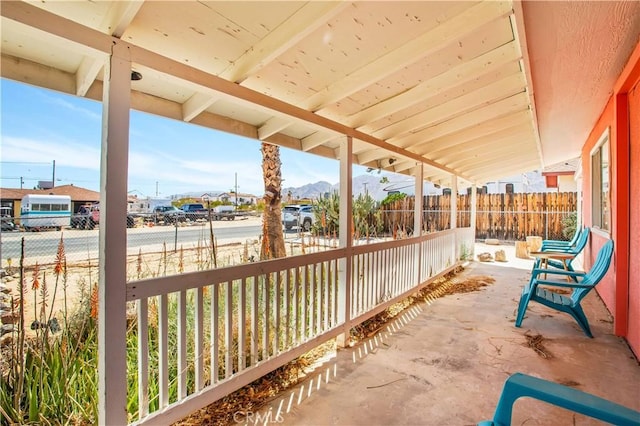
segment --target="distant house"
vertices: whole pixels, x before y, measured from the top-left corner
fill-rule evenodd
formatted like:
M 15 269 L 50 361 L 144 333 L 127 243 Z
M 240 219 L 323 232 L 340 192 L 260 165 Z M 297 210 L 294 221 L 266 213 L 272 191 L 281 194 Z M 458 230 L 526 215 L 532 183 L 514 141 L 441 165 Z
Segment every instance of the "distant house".
M 77 212 L 81 205 L 91 203 L 99 202 L 101 193 L 69 184 L 71 185 L 63 185 L 48 189 L 29 189 L 7 188 L 0 188 L 0 206 L 12 208 L 13 216 L 18 217 L 20 216 L 21 201 L 24 196 L 30 194 L 67 195 L 71 197 L 72 205 L 72 211 Z
M 171 198 L 166 198 L 150 197 L 140 198 L 136 196 L 128 196 L 128 202 L 127 211 L 133 213 L 143 213 L 152 212 L 156 207 L 161 206 L 167 206 L 171 205 Z
M 554 188 L 559 192 L 577 192 L 577 181 L 575 178 L 576 172 L 580 163 L 580 158 L 575 158 L 575 159 L 548 166 L 543 170 L 542 175 L 545 179 L 547 188 Z
M 252 194 L 242 193 L 238 193 L 236 198 L 236 193 L 232 192 L 225 192 L 217 194 L 203 194 L 202 198 L 208 196 L 210 201 L 217 201 L 225 203 L 229 203 L 235 205 L 253 205 L 257 204 L 258 197 Z

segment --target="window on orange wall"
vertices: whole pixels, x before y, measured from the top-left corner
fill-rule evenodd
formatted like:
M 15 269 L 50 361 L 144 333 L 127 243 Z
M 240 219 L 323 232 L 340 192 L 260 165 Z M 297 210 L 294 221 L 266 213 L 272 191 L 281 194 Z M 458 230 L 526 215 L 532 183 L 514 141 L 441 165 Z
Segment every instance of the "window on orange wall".
M 606 231 L 610 231 L 610 156 L 609 129 L 607 129 L 600 138 L 591 153 L 591 182 L 593 227 Z

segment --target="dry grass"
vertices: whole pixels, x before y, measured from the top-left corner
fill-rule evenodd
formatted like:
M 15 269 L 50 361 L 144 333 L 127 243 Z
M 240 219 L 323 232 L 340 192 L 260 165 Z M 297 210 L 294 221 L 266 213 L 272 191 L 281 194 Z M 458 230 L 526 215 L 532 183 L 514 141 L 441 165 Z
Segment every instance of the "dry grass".
M 527 332 L 524 335 L 527 341 L 523 345 L 531 348 L 541 357 L 545 359 L 550 359 L 554 356 L 545 348 L 544 343 L 545 339 L 541 334 L 532 335 Z

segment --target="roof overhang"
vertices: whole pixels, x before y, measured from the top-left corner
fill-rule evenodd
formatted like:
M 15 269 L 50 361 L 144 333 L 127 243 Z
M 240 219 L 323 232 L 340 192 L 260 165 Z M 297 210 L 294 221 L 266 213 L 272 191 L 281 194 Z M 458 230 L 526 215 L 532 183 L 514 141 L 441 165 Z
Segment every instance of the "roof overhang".
M 597 85 L 598 100 L 606 94 L 638 37 L 638 3 L 561 6 L 564 2 L 332 2 L 175 2 L 135 1 L 101 2 L 42 2 L 2 1 L 2 77 L 101 101 L 103 69 L 114 42 L 128 44 L 133 67 L 144 78 L 132 82 L 132 108 L 139 110 L 335 159 L 345 135 L 353 138 L 355 164 L 411 175 L 418 164 L 425 164 L 424 178 L 447 185 L 452 174 L 462 178 L 460 185 L 478 183 L 540 168 L 551 159 L 576 157 L 575 147 L 581 145 L 603 106 L 575 108 L 574 121 L 554 115 L 564 100 L 583 104 L 584 96 L 562 97 L 564 85 L 573 91 Z M 585 84 L 564 66 L 558 73 L 555 68 L 568 56 L 603 63 Z M 591 34 L 580 25 L 618 12 L 633 16 L 605 33 Z M 581 34 L 580 50 L 571 46 L 573 33 Z M 597 42 L 610 50 L 587 48 Z M 548 20 L 560 12 L 563 19 Z M 558 43 L 570 50 L 557 51 Z M 555 33 L 556 45 L 548 43 Z M 603 39 L 619 41 L 608 45 Z

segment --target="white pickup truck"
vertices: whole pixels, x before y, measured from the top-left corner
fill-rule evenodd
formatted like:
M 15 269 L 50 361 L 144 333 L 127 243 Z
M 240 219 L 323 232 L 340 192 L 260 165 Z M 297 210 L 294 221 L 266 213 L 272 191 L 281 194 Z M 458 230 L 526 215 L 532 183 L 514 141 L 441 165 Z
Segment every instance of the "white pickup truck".
M 283 207 L 282 222 L 286 230 L 290 230 L 294 227 L 298 227 L 306 232 L 310 231 L 314 221 L 314 213 L 311 205 L 291 205 Z

